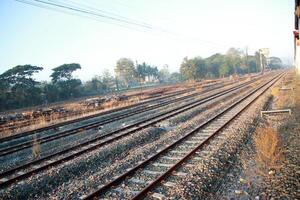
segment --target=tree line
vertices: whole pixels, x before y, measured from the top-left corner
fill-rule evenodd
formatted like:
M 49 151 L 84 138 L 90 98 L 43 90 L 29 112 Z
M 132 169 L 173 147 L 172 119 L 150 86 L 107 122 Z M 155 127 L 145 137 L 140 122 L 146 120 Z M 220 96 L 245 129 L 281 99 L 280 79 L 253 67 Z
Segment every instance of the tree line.
M 267 64 L 270 69 L 277 69 L 282 67 L 282 62 L 280 58 L 276 57 L 271 57 L 267 60 L 265 56 L 260 56 L 258 52 L 255 52 L 255 55 L 245 55 L 240 49 L 230 48 L 226 54 L 215 54 L 209 57 L 204 59 L 200 57 L 191 58 L 185 57 L 180 67 L 180 72 L 185 80 L 196 80 L 208 78 L 213 78 L 224 77 L 229 76 L 233 74 L 241 74 L 252 73 L 261 71 L 260 63 L 262 62 L 264 63 L 268 62 Z
M 116 73 L 114 77 L 108 70 L 104 70 L 102 74 L 95 76 L 90 80 L 83 82 L 79 79 L 73 76 L 73 72 L 81 69 L 81 65 L 77 63 L 64 64 L 52 69 L 52 74 L 50 75 L 51 81 L 45 81 L 39 82 L 33 79 L 33 75 L 43 70 L 43 67 L 30 65 L 19 65 L 8 70 L 0 75 L 0 111 L 44 104 L 85 96 L 102 94 L 131 88 L 154 83 L 172 83 L 190 80 L 198 80 L 212 78 L 225 77 L 234 74 L 242 74 L 260 71 L 260 62 L 267 62 L 264 57 L 260 57 L 258 53 L 254 55 L 245 55 L 238 49 L 230 48 L 226 54 L 215 54 L 205 59 L 200 57 L 191 58 L 185 57 L 180 67 L 180 72 L 170 73 L 167 64 L 160 69 L 156 66 L 152 66 L 144 62 L 140 63 L 134 62 L 128 58 L 122 58 L 117 61 L 114 72 Z M 268 65 L 271 69 L 276 69 L 281 67 L 282 63 L 280 59 L 276 57 L 270 57 Z

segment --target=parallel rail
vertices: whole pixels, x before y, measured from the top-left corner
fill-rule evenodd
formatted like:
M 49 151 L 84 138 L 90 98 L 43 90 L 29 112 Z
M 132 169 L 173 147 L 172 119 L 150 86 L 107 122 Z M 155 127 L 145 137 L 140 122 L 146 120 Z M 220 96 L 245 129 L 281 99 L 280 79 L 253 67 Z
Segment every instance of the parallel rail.
M 17 124 L 6 124 L 0 125 L 0 131 L 9 130 L 13 130 L 17 128 L 20 128 L 25 127 L 29 125 L 33 124 L 39 121 L 38 119 L 33 119 L 27 120 L 23 119 L 25 120 L 15 121 L 13 121 L 19 123 Z M 184 89 L 179 91 L 175 91 L 162 94 L 164 95 L 168 95 L 177 94 L 177 93 L 193 91 L 195 89 L 191 88 L 187 88 L 189 89 Z M 155 94 L 155 95 L 147 97 L 142 99 L 144 102 L 144 100 L 148 100 L 160 97 L 163 95 L 161 94 Z M 126 96 L 129 98 L 131 98 L 137 96 L 143 95 L 146 93 L 138 93 L 136 94 L 132 94 Z M 58 117 L 60 118 L 57 119 L 62 119 L 66 117 L 69 117 L 76 114 L 71 113 L 71 115 L 69 114 L 64 114 Z M 198 87 L 197 85 L 196 87 Z
M 35 129 L 33 130 L 23 132 L 15 135 L 9 136 L 2 138 L 0 138 L 0 143 L 12 140 L 12 139 L 16 139 L 32 135 L 36 133 L 59 128 L 60 127 L 71 124 L 98 117 L 104 115 L 108 115 L 113 114 L 117 112 L 122 111 L 129 109 L 134 108 L 138 106 L 143 106 L 149 103 L 177 96 L 186 93 L 191 92 L 195 90 L 195 88 L 190 88 L 171 93 L 165 96 L 160 97 L 133 104 L 131 105 L 113 109 L 105 111 L 95 114 L 70 120 L 63 122 L 58 123 L 44 127 Z M 231 82 L 224 84 L 220 83 L 216 86 L 206 90 L 203 92 L 208 92 L 217 89 L 230 85 L 235 84 Z M 259 78 L 255 78 L 253 80 L 257 79 Z
M 96 190 L 81 198 L 85 200 L 95 199 L 108 192 L 114 193 L 114 199 L 118 194 L 121 198 L 141 199 L 142 199 L 148 195 L 154 188 L 161 184 L 161 181 L 172 175 L 171 173 L 173 172 L 181 166 L 188 160 L 195 156 L 196 152 L 198 151 L 207 144 L 222 130 L 226 127 L 258 98 L 284 75 L 281 74 L 270 81 L 253 90 L 248 94 L 222 111 L 206 121 L 191 131 L 187 133 L 182 137 L 166 147 L 135 166 L 129 169 L 124 173 L 118 176 Z M 171 157 L 167 155 L 173 155 L 175 149 L 188 149 L 187 152 L 179 153 L 179 159 L 177 159 L 175 163 L 164 163 L 166 157 Z M 149 174 L 145 177 L 154 176 L 153 180 L 149 182 L 149 180 L 140 180 L 139 177 L 143 177 L 142 174 Z M 165 170 L 161 171 L 148 171 L 154 168 L 153 166 L 160 166 Z M 134 186 L 130 186 L 130 181 L 134 181 Z M 191 143 L 197 144 L 195 146 L 191 145 Z M 139 191 L 136 191 L 137 187 Z
M 206 90 L 204 91 L 184 96 L 174 99 L 164 101 L 157 104 L 139 108 L 123 113 L 117 113 L 111 116 L 107 116 L 107 117 L 98 121 L 79 126 L 78 127 L 63 131 L 52 134 L 51 135 L 33 139 L 15 145 L 11 145 L 8 147 L 0 148 L 0 157 L 19 151 L 24 150 L 24 149 L 33 147 L 34 143 L 35 142 L 39 142 L 37 143 L 41 144 L 49 142 L 81 132 L 84 130 L 90 130 L 121 119 L 152 110 L 174 103 L 178 102 L 194 97 L 205 94 L 206 93 L 212 91 L 210 90 Z M 255 81 L 255 79 L 250 81 L 249 82 Z M 247 81 L 245 84 L 248 83 Z
M 3 188 L 17 181 L 31 176 L 32 175 L 49 168 L 70 160 L 88 152 L 90 152 L 103 146 L 111 143 L 145 128 L 153 125 L 157 123 L 181 113 L 198 106 L 209 101 L 227 94 L 242 88 L 254 82 L 254 80 L 234 87 L 221 92 L 222 93 L 213 94 L 200 100 L 193 102 L 177 108 L 173 110 L 158 114 L 152 119 L 148 119 L 140 121 L 117 130 L 95 138 L 82 143 L 76 146 L 71 147 L 33 161 L 27 163 L 6 171 L 0 174 L 0 188 Z

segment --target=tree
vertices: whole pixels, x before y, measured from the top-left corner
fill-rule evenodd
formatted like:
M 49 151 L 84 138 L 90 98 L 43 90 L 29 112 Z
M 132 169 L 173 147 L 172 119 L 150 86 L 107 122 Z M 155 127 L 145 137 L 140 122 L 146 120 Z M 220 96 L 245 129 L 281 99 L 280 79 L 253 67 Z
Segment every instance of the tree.
M 238 71 L 240 67 L 242 62 L 241 55 L 242 52 L 239 49 L 231 48 L 227 51 L 226 56 L 226 60 L 228 67 L 233 69 L 234 71 L 234 73 L 238 73 Z
M 221 64 L 219 71 L 220 76 L 222 77 L 227 76 L 233 73 L 230 72 L 232 72 L 232 68 L 230 68 L 226 63 L 222 63 L 224 64 Z
M 282 62 L 280 58 L 276 57 L 270 57 L 269 60 L 269 65 L 270 69 L 278 69 L 282 67 Z
M 90 80 L 85 83 L 83 87 L 84 91 L 84 95 L 89 95 L 104 94 L 113 90 L 115 86 L 115 82 L 114 77 L 112 77 L 108 70 L 104 70 L 101 76 L 95 76 Z
M 60 97 L 59 96 L 59 89 L 57 85 L 50 82 L 51 83 L 45 82 L 44 81 L 41 85 L 42 91 L 44 95 L 44 99 L 43 99 L 45 103 L 49 103 L 53 102 L 58 101 Z
M 80 96 L 80 92 L 81 80 L 79 79 L 74 79 L 72 75 L 72 73 L 78 69 L 82 69 L 80 65 L 76 63 L 72 63 L 70 64 L 64 64 L 60 66 L 53 69 L 52 68 L 53 72 L 51 75 L 53 84 L 55 84 L 59 89 L 59 95 L 60 99 L 66 99 Z
M 110 70 L 105 69 L 102 73 L 102 81 L 104 85 L 104 91 L 107 92 L 113 91 L 113 90 L 116 86 L 115 82 L 115 78 L 113 77 L 109 71 Z
M 171 83 L 177 83 L 182 81 L 182 75 L 181 74 L 177 72 L 172 72 L 174 73 L 171 73 L 169 80 Z
M 149 65 L 144 62 L 141 64 L 136 63 L 136 78 L 140 80 L 139 81 L 143 82 L 147 81 L 148 82 L 152 82 L 157 79 L 158 79 L 159 75 L 159 71 L 158 71 L 157 67 L 153 66 L 153 67 Z
M 41 102 L 40 93 L 40 88 L 36 86 L 40 83 L 36 81 L 32 78 L 33 73 L 37 73 L 44 68 L 30 65 L 19 65 L 9 70 L 0 75 L 0 78 L 1 102 L 7 102 L 0 105 L 2 111 L 3 110 L 9 108 L 16 108 L 35 105 Z
M 162 69 L 160 70 L 159 70 L 158 74 L 159 80 L 161 83 L 165 83 L 168 82 L 168 81 L 170 77 L 170 73 L 168 67 L 168 65 L 164 65 Z
M 124 85 L 124 86 L 128 88 L 131 85 L 135 82 L 136 72 L 134 66 L 134 64 L 132 60 L 128 58 L 122 58 L 117 61 L 117 62 L 115 70 L 116 76 L 116 77 L 120 83 Z
M 147 75 L 148 77 L 151 71 L 151 66 L 147 65 L 144 61 L 142 64 L 137 64 L 136 66 L 137 78 L 140 79 L 140 82 L 145 82 L 145 77 L 146 79 Z
M 148 81 L 152 82 L 158 80 L 159 80 L 159 71 L 157 67 L 156 66 L 152 66 L 148 65 L 146 69 L 146 72 Z
M 196 57 L 192 59 L 187 59 L 189 58 L 185 57 L 182 64 L 181 63 L 180 71 L 185 79 L 190 80 L 194 80 L 202 78 L 204 78 L 206 74 L 206 68 L 205 61 L 200 57 Z
M 180 67 L 180 72 L 186 80 L 195 80 L 197 76 L 196 75 L 196 67 L 193 61 L 193 60 L 187 58 L 189 57 L 185 57 Z
M 267 60 L 265 56 L 264 55 L 260 55 L 260 54 L 259 52 L 255 52 L 255 57 L 257 66 L 259 70 L 257 71 L 262 71 L 262 67 L 261 65 L 262 63 L 265 67 L 267 63 Z
M 252 73 L 260 71 L 258 70 L 260 69 L 258 63 L 257 65 L 256 57 L 254 56 L 248 56 L 248 67 L 247 65 L 248 69 L 248 72 Z
M 64 64 L 60 66 L 53 69 L 53 73 L 49 76 L 52 77 L 52 82 L 55 83 L 59 82 L 60 81 L 68 81 L 72 79 L 73 79 L 72 74 L 72 73 L 78 69 L 81 69 L 81 66 L 79 64 L 75 63 L 70 63 L 72 64 Z
M 92 95 L 104 93 L 104 85 L 102 81 L 100 76 L 94 76 L 93 78 L 85 83 L 83 87 L 84 89 L 84 94 L 87 95 Z
M 205 63 L 207 68 L 207 72 L 211 74 L 212 75 L 207 77 L 211 78 L 215 78 L 220 76 L 220 75 L 219 71 L 221 66 L 225 61 L 224 55 L 219 54 L 215 54 L 205 59 Z

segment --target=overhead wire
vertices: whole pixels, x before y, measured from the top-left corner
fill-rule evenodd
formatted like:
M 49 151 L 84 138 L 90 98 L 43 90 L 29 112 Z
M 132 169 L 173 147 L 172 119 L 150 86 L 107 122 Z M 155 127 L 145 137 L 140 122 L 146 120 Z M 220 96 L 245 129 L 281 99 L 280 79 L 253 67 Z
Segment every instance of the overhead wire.
M 136 31 L 145 32 L 145 31 L 158 32 L 156 33 L 162 32 L 166 34 L 173 39 L 177 40 L 190 39 L 203 43 L 216 46 L 228 47 L 230 45 L 224 45 L 209 41 L 203 40 L 199 38 L 187 36 L 159 28 L 147 23 L 136 20 L 131 19 L 126 17 L 102 10 L 86 5 L 82 4 L 69 0 L 69 3 L 65 1 L 63 2 L 55 0 L 15 0 L 15 1 L 42 8 L 43 8 L 77 16 L 84 17 L 92 19 L 99 21 L 116 25 L 121 26 L 128 29 L 133 29 Z M 110 22 L 98 20 L 102 18 L 110 20 Z M 139 27 L 141 29 L 134 29 Z
M 60 9 L 56 9 L 56 8 L 45 5 L 37 4 L 39 3 L 29 2 L 29 0 L 15 0 L 15 1 L 26 4 L 37 7 L 46 9 L 71 15 L 85 18 L 109 24 L 112 24 L 129 30 L 133 30 L 139 32 L 145 33 L 149 33 L 149 30 L 141 29 L 137 29 L 136 27 L 130 26 L 124 24 L 118 23 L 114 21 L 106 22 L 108 21 L 100 20 L 102 19 L 95 16 L 93 17 L 86 15 L 80 14 L 69 11 L 62 10 Z
M 97 8 L 92 6 L 93 5 L 87 5 L 85 1 L 85 4 L 80 3 L 70 0 L 65 0 L 62 2 L 63 1 L 53 0 L 47 0 L 49 1 L 59 3 L 61 3 L 65 5 L 72 6 L 77 6 L 77 9 L 79 5 L 80 6 L 84 8 L 93 10 L 94 11 L 106 14 L 117 17 L 122 18 L 126 20 L 128 20 L 145 25 L 149 26 L 153 26 L 150 24 L 146 23 L 142 21 L 140 21 L 133 19 L 120 15 L 110 12 L 103 10 Z
M 128 20 L 128 21 L 124 19 L 111 16 L 102 14 L 101 13 L 97 13 L 89 10 L 86 10 L 74 7 L 64 5 L 50 2 L 49 1 L 37 0 L 31 0 L 33 1 L 48 5 L 49 5 L 69 10 L 86 14 L 97 16 L 99 17 L 108 19 L 121 22 L 124 23 L 139 26 L 148 29 L 153 29 L 153 27 L 146 25 L 138 23 L 133 22 Z

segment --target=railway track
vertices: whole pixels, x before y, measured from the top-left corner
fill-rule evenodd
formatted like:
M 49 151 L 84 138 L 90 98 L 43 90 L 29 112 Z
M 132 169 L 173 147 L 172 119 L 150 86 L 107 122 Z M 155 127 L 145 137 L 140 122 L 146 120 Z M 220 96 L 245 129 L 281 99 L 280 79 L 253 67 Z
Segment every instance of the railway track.
M 101 116 L 113 114 L 119 112 L 125 111 L 132 108 L 138 108 L 138 107 L 142 108 L 146 108 L 148 103 L 149 104 L 158 101 L 178 96 L 187 93 L 191 92 L 195 90 L 195 88 L 190 88 L 186 89 L 171 93 L 165 96 L 163 96 L 156 98 L 151 99 L 137 103 L 130 105 L 105 111 L 103 112 L 79 118 L 58 123 L 44 127 L 35 129 L 33 130 L 27 131 L 14 135 L 2 138 L 0 138 L 0 143 L 12 140 L 12 139 L 16 139 L 32 135 L 41 132 L 45 131 L 52 130 L 68 125 L 94 118 Z M 229 83 L 225 84 L 219 84 L 212 88 L 204 91 L 209 91 L 223 87 L 233 84 L 234 83 Z
M 188 99 L 194 97 L 204 94 L 212 90 L 206 90 L 208 91 L 203 91 L 198 93 L 194 93 L 189 95 L 184 96 L 174 99 L 164 101 L 147 107 L 143 107 L 128 111 L 129 112 L 122 113 L 120 114 L 116 113 L 115 115 L 109 116 L 99 121 L 94 122 L 64 131 L 59 132 L 46 136 L 45 136 L 38 138 L 34 138 L 27 141 L 12 145 L 8 144 L 7 147 L 1 147 L 0 150 L 0 157 L 3 156 L 19 151 L 23 150 L 27 148 L 31 148 L 34 144 L 34 142 L 39 142 L 37 143 L 41 144 L 59 139 L 65 137 L 78 133 L 82 132 L 84 130 L 88 130 L 97 128 L 106 124 L 138 114 L 142 113 L 159 108 L 161 108 L 172 103 L 175 103 L 183 101 Z M 254 80 L 244 83 L 246 84 L 250 83 L 256 80 L 254 78 Z
M 38 122 L 40 120 L 38 119 L 29 119 L 31 120 L 17 121 L 18 124 L 5 124 L 0 126 L 0 132 L 6 130 L 13 130 L 18 128 L 22 128 Z M 183 89 L 183 90 L 166 93 L 164 97 L 162 98 L 165 98 L 169 96 L 178 95 L 196 90 L 193 88 L 189 88 L 187 89 Z M 158 99 L 163 96 L 160 94 L 156 94 L 156 95 L 144 98 L 141 100 L 150 100 L 154 99 L 154 100 Z M 139 93 L 137 94 L 133 94 L 126 96 L 129 98 L 145 94 L 143 93 Z M 58 119 L 62 119 L 70 116 L 69 114 L 65 114 L 61 116 L 60 115 Z M 49 118 L 48 118 L 49 120 L 51 119 Z
M 119 108 L 117 108 L 99 113 L 67 121 L 58 123 L 44 127 L 28 131 L 25 131 L 21 133 L 14 135 L 2 138 L 0 138 L 0 143 L 14 139 L 20 138 L 32 135 L 40 132 L 45 131 L 56 129 L 61 127 L 64 126 L 75 123 L 94 118 L 105 115 L 107 115 L 122 111 L 136 107 L 141 106 L 145 106 L 146 104 L 169 98 L 175 97 L 182 94 L 191 92 L 198 88 L 200 86 L 195 86 L 195 88 L 191 88 L 185 89 L 182 90 L 169 93 L 165 96 L 156 97 L 145 100 L 142 102 L 137 103 Z M 224 83 L 222 82 L 218 83 L 214 86 L 206 89 L 203 91 L 210 91 L 230 85 L 235 84 L 231 81 L 228 81 Z M 254 77 L 252 80 L 260 78 L 258 77 Z
M 107 144 L 111 143 L 131 134 L 169 118 L 207 102 L 221 96 L 237 90 L 247 85 L 245 82 L 243 84 L 216 94 L 211 95 L 202 99 L 178 108 L 174 110 L 157 115 L 152 119 L 146 119 L 111 132 L 67 149 L 57 152 L 36 160 L 28 162 L 24 164 L 6 171 L 0 174 L 0 188 L 5 187 L 19 180 L 21 180 L 39 172 L 67 161 L 77 157 L 81 155 L 94 150 Z M 252 83 L 251 80 L 248 84 Z
M 196 159 L 202 159 L 196 155 L 204 145 L 206 145 L 220 132 L 226 127 L 279 79 L 284 75 L 281 74 L 270 81 L 253 90 L 236 102 L 232 104 L 222 111 L 212 117 L 191 131 L 187 132 L 184 136 L 150 156 L 145 160 L 133 167 L 128 169 L 123 173 L 113 178 L 104 185 L 99 185 L 99 189 L 96 190 L 87 195 L 82 196 L 81 199 L 87 200 L 101 198 L 124 199 L 142 199 L 146 197 L 151 197 L 161 199 L 167 198 L 161 193 L 149 193 L 157 187 L 161 185 L 163 180 L 170 176 L 185 176 L 186 174 L 179 172 L 175 173 L 177 169 L 186 165 L 185 163 L 189 160 Z M 165 182 L 164 185 L 171 188 L 177 184 L 173 182 Z

